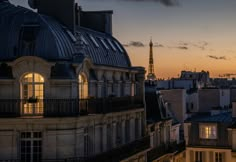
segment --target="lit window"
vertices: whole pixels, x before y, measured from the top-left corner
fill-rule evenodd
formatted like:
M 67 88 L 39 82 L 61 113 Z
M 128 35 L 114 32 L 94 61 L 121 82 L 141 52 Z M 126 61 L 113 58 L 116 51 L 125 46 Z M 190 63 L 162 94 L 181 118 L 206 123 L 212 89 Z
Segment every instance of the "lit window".
M 82 99 L 89 97 L 88 96 L 88 84 L 87 79 L 84 74 L 80 74 L 78 79 L 79 81 L 79 88 L 78 86 L 79 90 L 79 98 Z
M 22 84 L 22 97 L 23 101 L 22 114 L 27 115 L 38 115 L 43 114 L 43 108 L 44 90 L 44 79 L 40 74 L 34 73 L 29 73 L 23 77 Z
M 115 41 L 114 41 L 119 50 L 119 51 L 123 53 L 124 52 L 120 45 Z
M 20 136 L 20 155 L 21 159 L 19 160 L 26 162 L 41 162 L 42 158 L 42 133 L 40 132 L 22 132 Z
M 96 47 L 99 47 L 99 45 L 96 41 L 94 37 L 91 35 L 89 35 L 90 38 Z
M 109 48 L 104 39 L 100 38 L 101 41 L 104 47 L 108 50 L 109 50 Z
M 215 152 L 215 162 L 223 162 L 223 153 L 221 152 Z
M 212 125 L 214 124 L 210 125 L 203 124 L 201 125 L 200 126 L 200 138 L 205 139 L 216 139 L 217 137 L 217 129 L 216 125 Z
M 114 45 L 113 44 L 110 39 L 107 39 L 109 44 L 112 48 L 115 52 L 116 50 L 116 49 Z

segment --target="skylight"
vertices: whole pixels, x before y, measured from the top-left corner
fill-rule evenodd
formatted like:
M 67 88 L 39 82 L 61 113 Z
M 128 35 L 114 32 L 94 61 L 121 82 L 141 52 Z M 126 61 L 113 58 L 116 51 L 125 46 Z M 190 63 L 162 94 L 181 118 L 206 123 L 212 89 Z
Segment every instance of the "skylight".
M 116 49 L 114 45 L 109 38 L 108 40 L 107 38 L 108 42 L 114 51 L 116 51 Z
M 119 44 L 115 41 L 114 41 L 120 52 L 124 53 L 123 49 L 121 48 Z
M 109 48 L 104 39 L 100 38 L 101 41 L 104 47 L 108 50 L 109 50 Z
M 98 49 L 99 45 L 96 41 L 94 37 L 91 35 L 89 35 L 90 38 L 94 44 Z
M 85 38 L 81 35 L 81 39 L 84 44 L 87 45 L 88 45 L 88 43 Z
M 68 30 L 66 30 L 67 34 L 69 35 L 73 42 L 76 42 L 77 40 L 72 33 Z

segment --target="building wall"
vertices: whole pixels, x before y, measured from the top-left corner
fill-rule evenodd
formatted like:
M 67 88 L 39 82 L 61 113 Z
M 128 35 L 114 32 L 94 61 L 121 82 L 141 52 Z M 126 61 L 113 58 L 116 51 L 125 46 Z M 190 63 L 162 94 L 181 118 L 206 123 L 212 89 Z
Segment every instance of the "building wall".
M 210 112 L 210 110 L 214 107 L 219 107 L 220 105 L 220 94 L 219 89 L 199 89 L 198 93 L 199 97 L 198 96 L 199 100 L 199 112 Z
M 186 90 L 184 89 L 172 89 L 170 90 L 161 90 L 161 93 L 163 97 L 164 101 L 168 102 L 168 107 L 174 114 L 174 115 L 181 124 L 183 124 L 183 123 L 186 118 Z
M 61 159 L 73 157 L 81 157 L 85 156 L 85 145 L 87 145 L 89 155 L 97 154 L 119 146 L 120 144 L 118 140 L 117 141 L 118 136 L 117 135 L 119 132 L 114 131 L 119 123 L 125 121 L 130 121 L 125 124 L 129 124 L 130 129 L 128 130 L 121 128 L 121 132 L 130 131 L 121 139 L 126 143 L 141 138 L 142 131 L 144 131 L 142 125 L 141 127 L 141 122 L 136 122 L 141 129 L 134 131 L 136 126 L 133 120 L 136 119 L 140 121 L 144 120 L 144 114 L 143 110 L 135 110 L 131 111 L 102 115 L 83 116 L 76 118 L 54 118 L 30 118 L 26 119 L 22 118 L 10 119 L 0 119 L 0 141 L 2 146 L 5 146 L 0 148 L 0 160 L 9 159 L 19 159 L 20 147 L 20 143 L 21 139 L 20 134 L 22 132 L 42 132 L 42 141 L 43 159 Z M 130 141 L 127 141 L 126 138 L 130 138 Z M 136 134 L 140 135 L 135 137 L 135 133 Z M 86 135 L 89 138 L 85 138 Z
M 186 108 L 187 112 L 198 112 L 199 110 L 199 98 L 198 98 L 199 96 L 197 92 L 189 94 L 186 95 Z
M 231 102 L 230 101 L 230 89 L 219 89 L 220 93 L 219 91 L 220 95 L 220 106 L 223 108 L 228 108 Z
M 196 158 L 196 152 L 202 152 L 202 162 L 214 162 L 215 160 L 215 153 L 222 153 L 223 157 L 223 161 L 221 162 L 234 162 L 235 160 L 232 156 L 231 149 L 216 149 L 212 148 L 198 147 L 186 147 L 186 162 L 195 162 Z

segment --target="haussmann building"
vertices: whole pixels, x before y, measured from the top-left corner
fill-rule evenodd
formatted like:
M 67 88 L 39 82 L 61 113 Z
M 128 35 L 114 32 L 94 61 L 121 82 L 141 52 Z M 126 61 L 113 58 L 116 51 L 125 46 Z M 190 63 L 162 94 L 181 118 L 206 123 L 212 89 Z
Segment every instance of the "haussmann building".
M 144 67 L 132 67 L 128 54 L 119 41 L 112 36 L 112 11 L 83 11 L 79 5 L 72 0 L 32 0 L 28 2 L 33 10 L 11 4 L 8 0 L 0 0 L 0 160 L 6 160 L 27 162 L 56 161 L 67 161 L 80 162 L 95 161 L 103 162 L 122 161 L 126 162 L 131 161 L 146 162 L 146 154 L 150 144 L 150 139 L 145 132 L 144 87 Z

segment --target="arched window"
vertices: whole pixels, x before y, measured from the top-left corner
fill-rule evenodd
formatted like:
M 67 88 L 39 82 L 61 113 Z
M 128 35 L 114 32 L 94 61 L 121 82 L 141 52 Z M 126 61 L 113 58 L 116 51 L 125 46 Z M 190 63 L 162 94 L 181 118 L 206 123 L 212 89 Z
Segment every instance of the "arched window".
M 86 76 L 83 74 L 79 74 L 79 79 L 78 77 L 79 85 L 78 87 L 79 91 L 79 97 L 80 99 L 84 99 L 88 97 L 88 82 Z
M 25 75 L 22 80 L 22 97 L 23 101 L 22 114 L 27 115 L 39 115 L 43 114 L 43 108 L 44 90 L 44 79 L 40 74 L 34 73 L 29 73 Z

